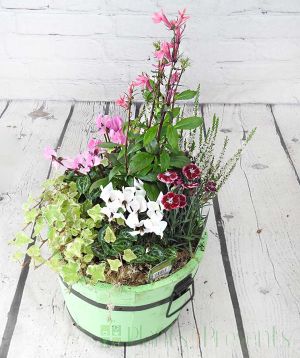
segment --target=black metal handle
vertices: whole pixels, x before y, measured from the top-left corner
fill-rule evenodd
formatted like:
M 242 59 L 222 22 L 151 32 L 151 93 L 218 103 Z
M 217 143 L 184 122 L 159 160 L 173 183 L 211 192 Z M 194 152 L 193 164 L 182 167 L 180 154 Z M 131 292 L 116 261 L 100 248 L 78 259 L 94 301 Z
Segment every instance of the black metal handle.
M 179 311 L 189 302 L 193 299 L 195 290 L 194 287 L 194 281 L 193 277 L 192 278 L 191 274 L 175 285 L 174 289 L 171 295 L 169 303 L 166 314 L 167 319 Z M 190 292 L 190 296 L 187 301 L 186 301 L 177 309 L 170 313 L 172 303 L 188 291 Z

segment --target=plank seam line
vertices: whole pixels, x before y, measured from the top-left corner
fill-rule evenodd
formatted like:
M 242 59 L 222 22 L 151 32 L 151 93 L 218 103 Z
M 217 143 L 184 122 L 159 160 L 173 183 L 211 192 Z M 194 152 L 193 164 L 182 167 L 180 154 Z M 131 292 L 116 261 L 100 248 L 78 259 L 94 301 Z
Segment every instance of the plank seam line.
M 182 341 L 181 328 L 180 330 L 179 318 L 177 321 L 177 325 L 179 334 L 179 338 L 180 352 L 180 357 L 183 358 L 183 352 Z
M 5 107 L 1 113 L 0 116 L 0 120 L 8 108 L 10 103 L 12 102 L 10 101 L 9 99 L 6 103 Z
M 270 109 L 273 119 L 276 131 L 277 134 L 280 140 L 281 145 L 284 150 L 287 157 L 294 172 L 298 183 L 300 186 L 300 178 L 297 171 L 293 161 L 291 157 L 288 149 L 281 132 L 279 126 L 277 122 L 273 111 L 273 107 L 272 105 L 268 105 Z
M 220 245 L 222 260 L 224 268 L 227 283 L 234 313 L 236 323 L 239 337 L 240 344 L 243 356 L 243 358 L 249 358 L 249 353 L 245 333 L 242 317 L 237 294 L 234 282 L 228 251 L 222 217 L 219 202 L 217 195 L 213 200 L 213 205 L 218 234 Z M 206 136 L 205 120 L 204 115 L 204 106 L 202 103 L 200 106 L 201 114 L 203 121 L 203 126 L 204 136 Z
M 29 266 L 31 259 L 26 253 L 23 263 L 23 267 L 20 274 L 14 296 L 11 304 L 10 309 L 7 315 L 7 320 L 2 339 L 0 347 L 0 358 L 6 358 L 9 350 L 10 345 L 17 321 L 18 316 L 21 303 L 25 286 L 27 279 L 29 271 Z M 56 149 L 60 147 L 62 143 L 63 139 L 74 110 L 74 104 L 72 104 L 67 118 L 57 143 Z M 46 179 L 49 179 L 51 172 L 52 165 L 50 165 Z M 28 247 L 29 247 L 35 243 L 33 241 Z M 31 237 L 33 234 L 34 226 L 32 230 Z
M 192 313 L 196 329 L 198 341 L 198 344 L 200 356 L 201 358 L 203 357 L 201 345 L 201 338 L 199 328 L 197 322 L 195 313 L 193 299 L 191 302 L 192 309 Z
M 213 206 L 215 215 L 215 219 L 217 226 L 218 235 L 219 239 L 223 264 L 226 276 L 227 283 L 230 295 L 235 317 L 242 353 L 244 358 L 249 358 L 249 354 L 242 317 L 236 290 L 229 258 L 228 251 L 224 229 L 218 198 L 217 195 L 213 200 Z

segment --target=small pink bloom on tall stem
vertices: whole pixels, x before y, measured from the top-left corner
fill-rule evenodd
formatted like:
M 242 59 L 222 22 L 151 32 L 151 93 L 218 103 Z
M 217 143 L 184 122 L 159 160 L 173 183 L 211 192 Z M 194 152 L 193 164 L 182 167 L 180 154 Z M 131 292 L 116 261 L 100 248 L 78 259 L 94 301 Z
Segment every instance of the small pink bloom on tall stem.
M 185 15 L 186 11 L 186 9 L 182 10 L 184 11 L 178 11 L 179 17 L 177 18 L 176 25 L 177 28 L 180 27 L 186 23 L 186 22 L 190 17 Z
M 116 100 L 116 104 L 121 107 L 122 107 L 127 110 L 128 108 L 128 102 L 125 98 L 125 96 L 121 96 L 120 98 Z
M 154 13 L 152 19 L 154 23 L 158 23 L 162 22 L 170 29 L 172 28 L 172 24 L 171 23 L 167 18 L 163 12 L 162 9 L 160 12 Z
M 171 49 L 173 46 L 173 44 L 172 43 L 164 42 L 161 45 L 160 50 L 157 51 L 156 50 L 154 55 L 157 59 L 161 60 L 164 58 L 170 62 L 172 61 L 172 58 Z
M 152 88 L 150 82 L 149 76 L 145 74 L 142 74 L 138 76 L 135 82 L 135 85 L 138 86 L 143 86 L 145 89 L 145 87 L 150 91 L 152 91 Z
M 179 81 L 180 75 L 180 71 L 175 71 L 172 75 L 170 81 L 171 84 L 173 84 Z

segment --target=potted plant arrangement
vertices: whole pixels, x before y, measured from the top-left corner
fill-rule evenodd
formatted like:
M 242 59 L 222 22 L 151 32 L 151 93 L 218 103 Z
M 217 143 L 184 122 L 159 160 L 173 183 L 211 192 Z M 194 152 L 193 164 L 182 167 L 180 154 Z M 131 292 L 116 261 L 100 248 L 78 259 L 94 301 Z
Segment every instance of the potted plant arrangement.
M 232 172 L 241 154 L 241 147 L 229 161 L 222 160 L 229 140 L 226 139 L 218 157 L 214 153 L 214 146 L 219 124 L 218 118 L 213 118 L 211 127 L 205 131 L 203 120 L 198 114 L 199 90 L 180 90 L 180 81 L 191 62 L 180 53 L 180 46 L 188 17 L 184 11 L 179 11 L 176 19 L 170 21 L 162 11 L 153 15 L 154 23 L 163 23 L 171 33 L 171 42 L 154 42 L 155 63 L 151 75 L 143 73 L 130 83 L 128 91 L 115 102 L 124 109 L 124 119 L 119 116 L 100 115 L 95 119 L 99 137 L 89 139 L 87 149 L 73 158 L 63 157 L 51 148 L 45 148 L 45 156 L 52 161 L 52 166 L 65 168 L 63 173 L 44 182 L 42 194 L 36 199 L 30 198 L 24 209 L 26 229 L 17 233 L 12 243 L 18 247 L 27 246 L 26 252 L 32 264 L 37 267 L 45 264 L 57 273 L 67 307 L 72 318 L 79 328 L 96 339 L 115 344 L 134 344 L 155 337 L 169 327 L 178 318 L 181 308 L 194 297 L 194 283 L 193 279 L 204 251 L 207 235 L 204 229 L 206 220 L 204 209 L 207 204 L 216 194 Z M 145 101 L 142 108 L 136 118 L 132 110 L 133 101 L 139 88 Z M 182 108 L 177 103 L 194 99 L 194 115 L 185 119 Z M 13 256 L 20 261 L 24 253 L 18 250 Z M 33 225 L 33 233 L 30 237 L 25 231 Z M 253 137 L 253 130 L 243 145 Z

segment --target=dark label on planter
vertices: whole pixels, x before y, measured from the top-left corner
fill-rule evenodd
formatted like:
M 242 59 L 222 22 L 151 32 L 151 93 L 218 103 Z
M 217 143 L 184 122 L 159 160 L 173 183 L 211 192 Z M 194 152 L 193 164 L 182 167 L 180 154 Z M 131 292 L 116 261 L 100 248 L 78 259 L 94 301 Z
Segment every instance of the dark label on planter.
M 151 269 L 149 273 L 148 280 L 150 282 L 154 281 L 160 278 L 168 276 L 172 268 L 172 261 L 170 260 L 166 260 L 155 266 Z

